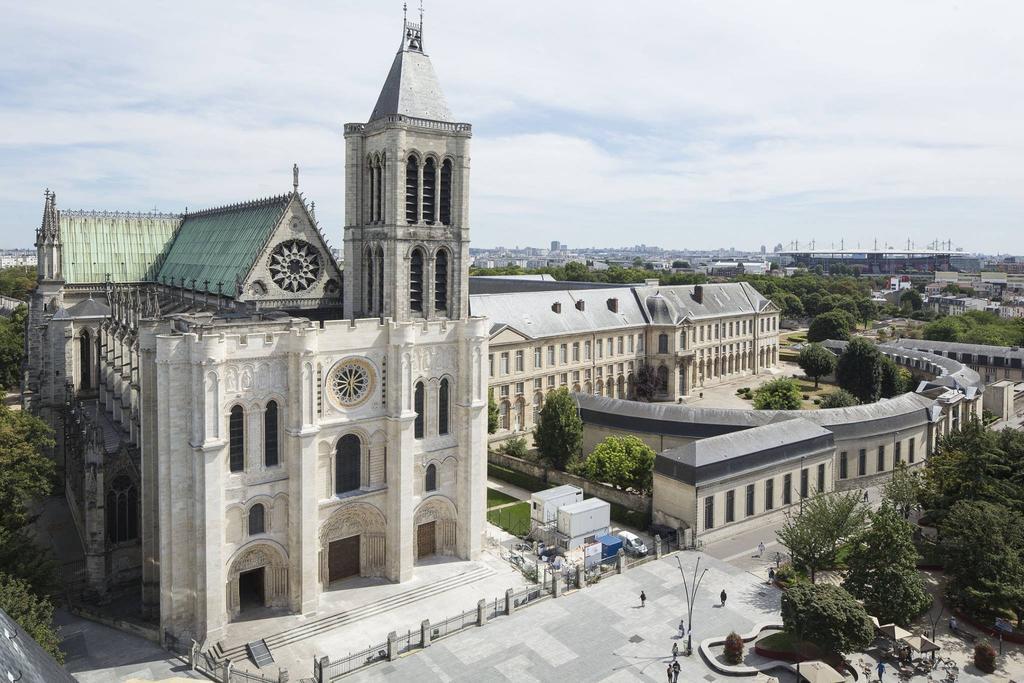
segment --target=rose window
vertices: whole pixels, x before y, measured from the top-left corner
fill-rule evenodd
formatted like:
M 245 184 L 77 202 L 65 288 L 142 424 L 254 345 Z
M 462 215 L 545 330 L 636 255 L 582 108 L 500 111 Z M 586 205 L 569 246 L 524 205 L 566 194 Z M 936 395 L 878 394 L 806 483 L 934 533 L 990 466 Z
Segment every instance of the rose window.
M 277 245 L 271 254 L 269 267 L 272 279 L 277 286 L 286 291 L 297 292 L 306 290 L 319 278 L 321 270 L 320 258 L 318 250 L 310 244 L 301 240 L 290 240 Z
M 373 385 L 372 369 L 367 362 L 357 359 L 340 362 L 331 373 L 329 384 L 336 402 L 345 407 L 355 407 L 367 400 Z

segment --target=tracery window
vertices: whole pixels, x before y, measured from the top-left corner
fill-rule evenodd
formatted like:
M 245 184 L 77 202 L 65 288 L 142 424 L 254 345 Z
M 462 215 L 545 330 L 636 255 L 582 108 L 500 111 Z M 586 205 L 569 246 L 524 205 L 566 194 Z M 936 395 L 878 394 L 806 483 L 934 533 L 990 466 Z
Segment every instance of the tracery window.
M 128 476 L 123 474 L 115 477 L 106 495 L 105 508 L 107 543 L 119 543 L 135 539 L 138 535 L 137 524 L 137 497 L 135 488 Z

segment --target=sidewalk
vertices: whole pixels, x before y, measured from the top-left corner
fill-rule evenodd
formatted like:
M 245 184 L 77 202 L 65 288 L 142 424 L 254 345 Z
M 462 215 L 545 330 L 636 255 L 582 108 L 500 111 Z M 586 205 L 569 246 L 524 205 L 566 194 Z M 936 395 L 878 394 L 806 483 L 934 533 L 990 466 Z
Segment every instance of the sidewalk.
M 487 487 L 496 490 L 513 497 L 521 501 L 530 501 L 532 493 L 522 488 L 494 478 L 488 478 L 487 483 Z

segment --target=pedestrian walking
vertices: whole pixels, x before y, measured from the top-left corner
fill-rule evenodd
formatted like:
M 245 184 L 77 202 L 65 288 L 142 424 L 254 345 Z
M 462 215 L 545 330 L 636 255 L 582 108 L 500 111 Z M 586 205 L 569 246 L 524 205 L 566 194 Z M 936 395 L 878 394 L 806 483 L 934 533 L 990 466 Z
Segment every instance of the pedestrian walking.
M 668 683 L 673 683 L 673 678 L 674 678 L 672 665 L 668 664 L 666 669 L 667 679 Z
M 765 545 L 762 540 L 758 545 L 757 547 L 758 551 L 758 556 L 759 558 L 763 557 L 763 556 L 765 549 Z
M 685 635 L 685 624 L 684 620 L 681 619 L 679 623 L 679 639 L 682 639 Z
M 641 608 L 645 607 L 645 604 L 647 597 L 644 591 L 641 591 L 640 596 Z
M 674 661 L 672 665 L 673 679 L 673 683 L 677 683 L 679 678 L 680 670 L 681 672 L 681 667 L 678 661 Z
M 865 490 L 864 493 L 863 498 L 863 502 L 865 503 L 869 502 L 869 494 L 867 490 Z
M 775 560 L 776 570 L 780 567 L 782 556 L 781 557 L 781 552 L 777 551 L 775 554 Z
M 724 607 L 726 603 L 727 597 L 726 591 L 723 589 L 720 594 L 721 606 Z
M 878 676 L 878 681 L 882 681 L 885 670 L 885 666 L 884 662 L 880 661 L 877 664 L 876 668 Z
M 678 655 L 678 642 L 674 642 L 672 646 L 672 651 L 673 661 L 677 659 Z
M 775 572 L 774 568 L 770 568 L 768 574 L 768 583 L 770 584 L 774 582 L 775 578 Z

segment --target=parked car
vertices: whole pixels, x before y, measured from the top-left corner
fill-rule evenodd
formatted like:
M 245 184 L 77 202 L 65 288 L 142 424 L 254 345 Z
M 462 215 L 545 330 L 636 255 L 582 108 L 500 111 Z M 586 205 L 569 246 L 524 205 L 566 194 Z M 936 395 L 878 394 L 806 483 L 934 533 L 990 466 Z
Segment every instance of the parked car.
M 620 531 L 617 535 L 623 540 L 623 548 L 626 553 L 639 557 L 646 556 L 649 551 L 642 539 L 632 532 L 626 531 Z

